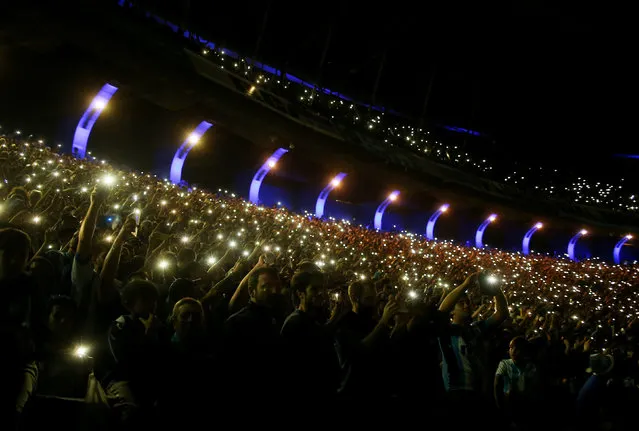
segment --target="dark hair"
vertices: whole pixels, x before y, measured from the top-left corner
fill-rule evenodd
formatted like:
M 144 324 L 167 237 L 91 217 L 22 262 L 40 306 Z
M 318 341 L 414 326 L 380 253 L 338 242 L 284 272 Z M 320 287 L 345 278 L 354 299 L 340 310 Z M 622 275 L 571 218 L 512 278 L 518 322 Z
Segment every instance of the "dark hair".
M 169 291 L 167 299 L 167 304 L 173 304 L 178 302 L 183 298 L 195 296 L 196 292 L 196 283 L 188 279 L 180 278 L 172 282 L 169 288 Z
M 131 307 L 140 299 L 152 299 L 157 300 L 159 294 L 154 284 L 148 281 L 142 280 L 135 280 L 126 284 L 121 290 L 121 296 L 122 304 L 127 308 Z
M 0 230 L 0 250 L 10 251 L 14 252 L 21 250 L 27 250 L 27 256 L 31 249 L 31 241 L 29 235 L 23 231 L 18 229 L 12 228 L 4 228 Z
M 177 255 L 177 260 L 179 263 L 190 262 L 196 260 L 196 252 L 192 249 L 188 248 L 184 248 L 179 251 Z
M 268 274 L 276 278 L 280 278 L 277 271 L 274 267 L 263 267 L 254 271 L 249 278 L 248 283 L 248 287 L 250 291 L 256 288 L 258 284 L 259 277 L 264 274 Z
M 189 304 L 193 305 L 197 305 L 203 313 L 204 311 L 201 302 L 196 299 L 189 297 L 185 297 L 176 302 L 172 309 L 171 316 L 170 314 L 169 321 L 173 321 L 176 317 L 176 315 L 178 311 L 181 306 Z
M 530 352 L 530 344 L 525 337 L 521 336 L 517 336 L 512 339 L 510 343 L 512 344 L 514 348 L 520 351 L 522 355 L 527 356 Z
M 323 274 L 320 272 L 298 271 L 292 277 L 290 285 L 292 292 L 299 292 L 303 291 L 316 280 L 319 278 L 323 281 Z

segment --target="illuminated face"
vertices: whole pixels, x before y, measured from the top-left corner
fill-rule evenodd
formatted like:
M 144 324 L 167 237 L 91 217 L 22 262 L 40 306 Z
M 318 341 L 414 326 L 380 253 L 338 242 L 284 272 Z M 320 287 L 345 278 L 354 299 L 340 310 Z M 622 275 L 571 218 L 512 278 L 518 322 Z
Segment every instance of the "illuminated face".
M 175 332 L 181 340 L 183 340 L 199 333 L 203 327 L 203 319 L 202 308 L 196 304 L 186 303 L 181 305 L 174 316 L 173 325 Z
M 281 295 L 281 283 L 278 276 L 277 277 L 267 273 L 259 275 L 257 286 L 251 294 L 256 304 L 268 306 L 270 305 L 274 297 Z
M 59 337 L 67 337 L 72 336 L 75 322 L 73 312 L 67 307 L 60 305 L 54 305 L 51 310 L 48 319 L 48 328 L 53 335 Z
M 455 321 L 465 321 L 470 319 L 472 315 L 473 311 L 473 306 L 469 298 L 466 296 L 456 303 L 454 308 L 453 315 Z

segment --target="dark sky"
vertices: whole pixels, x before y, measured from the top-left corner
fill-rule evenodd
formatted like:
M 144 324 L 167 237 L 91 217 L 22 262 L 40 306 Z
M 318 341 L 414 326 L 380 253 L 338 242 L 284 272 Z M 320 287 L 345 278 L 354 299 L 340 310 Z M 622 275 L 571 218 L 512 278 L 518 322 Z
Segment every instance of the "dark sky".
M 216 2 L 208 0 L 147 0 L 155 12 L 186 24 L 211 39 L 248 56 L 256 54 L 259 59 L 369 103 L 380 63 L 385 58 L 376 101 L 412 116 L 421 115 L 429 81 L 434 78 L 427 113 L 428 122 L 475 129 L 487 133 L 492 139 L 469 141 L 469 149 L 481 152 L 488 147 L 506 160 L 523 159 L 567 166 L 566 160 L 577 166 L 609 172 L 618 163 L 609 156 L 618 152 L 634 153 L 633 108 L 637 93 L 633 40 L 627 21 L 630 17 L 627 12 L 603 5 L 578 2 L 523 1 L 494 3 L 450 1 L 416 2 L 397 1 L 380 4 L 350 1 L 296 2 L 271 0 L 230 2 Z M 320 72 L 319 65 L 329 28 L 332 34 L 324 66 Z M 258 51 L 256 47 L 267 8 L 268 18 Z M 184 6 L 191 4 L 188 16 Z
M 421 115 L 429 80 L 435 74 L 427 113 L 429 121 L 480 130 L 492 136 L 505 157 L 523 154 L 547 163 L 549 159 L 565 159 L 599 163 L 602 157 L 615 152 L 633 152 L 630 108 L 637 93 L 631 34 L 627 30 L 624 10 L 613 10 L 600 3 L 535 1 L 497 2 L 491 6 L 483 2 L 386 2 L 376 7 L 375 3 L 331 0 L 315 3 L 272 1 L 213 2 L 201 0 L 190 0 L 189 25 L 228 47 L 297 73 L 309 79 L 369 103 L 380 63 L 386 52 L 383 70 L 376 101 L 413 116 Z M 186 16 L 178 1 L 155 2 L 156 11 L 173 15 L 179 22 Z M 329 27 L 333 33 L 322 72 L 319 65 Z M 256 47 L 266 9 L 270 12 L 258 51 Z M 488 145 L 484 141 L 473 145 Z

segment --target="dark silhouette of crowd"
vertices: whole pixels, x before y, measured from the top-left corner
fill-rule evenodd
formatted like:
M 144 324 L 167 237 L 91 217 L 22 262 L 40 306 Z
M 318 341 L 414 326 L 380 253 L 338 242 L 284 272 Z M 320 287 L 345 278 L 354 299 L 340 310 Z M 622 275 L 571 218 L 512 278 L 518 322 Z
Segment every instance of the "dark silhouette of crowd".
M 75 159 L 40 144 L 0 137 L 0 330 L 3 338 L 0 411 L 1 429 L 35 429 L 46 426 L 80 429 L 144 429 L 192 426 L 260 425 L 284 427 L 412 425 L 449 428 L 616 430 L 636 429 L 633 408 L 638 395 L 637 316 L 637 266 L 612 266 L 599 261 L 574 262 L 536 255 L 527 256 L 491 249 L 480 250 L 403 233 L 381 233 L 342 222 L 322 221 L 278 208 L 259 207 L 227 193 L 181 188 L 148 174 L 119 171 L 107 164 Z

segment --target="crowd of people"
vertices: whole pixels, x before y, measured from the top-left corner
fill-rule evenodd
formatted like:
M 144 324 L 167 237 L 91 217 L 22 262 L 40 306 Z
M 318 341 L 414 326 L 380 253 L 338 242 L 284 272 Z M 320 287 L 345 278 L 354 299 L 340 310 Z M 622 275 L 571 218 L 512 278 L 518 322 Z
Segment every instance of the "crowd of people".
M 639 393 L 637 266 L 611 266 L 598 260 L 575 262 L 537 255 L 527 256 L 491 249 L 475 249 L 404 233 L 375 232 L 343 221 L 325 221 L 275 208 L 256 206 L 229 193 L 181 188 L 148 174 L 121 171 L 103 162 L 98 163 L 59 154 L 42 143 L 0 137 L 0 330 L 4 341 L 0 413 L 3 429 L 34 429 L 41 426 L 124 429 L 227 423 L 290 426 L 355 425 L 412 424 L 460 429 L 472 426 L 524 430 L 540 426 L 548 428 L 625 430 L 634 427 L 632 406 Z

